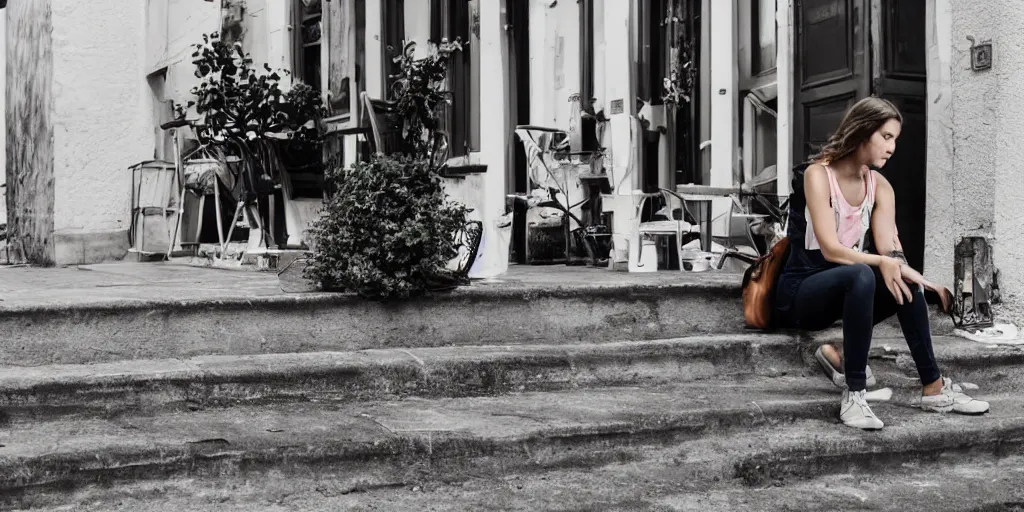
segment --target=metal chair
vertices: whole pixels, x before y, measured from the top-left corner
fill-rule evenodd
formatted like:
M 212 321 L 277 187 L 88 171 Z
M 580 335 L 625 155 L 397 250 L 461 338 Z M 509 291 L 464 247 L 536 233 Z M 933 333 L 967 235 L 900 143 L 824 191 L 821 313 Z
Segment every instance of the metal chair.
M 785 236 L 788 217 L 788 199 L 780 201 L 772 186 L 778 181 L 777 167 L 773 165 L 764 169 L 751 180 L 741 185 L 739 193 L 731 196 L 732 201 L 729 212 L 730 219 L 742 219 L 744 226 L 744 233 L 757 256 L 745 254 L 736 247 L 731 247 L 724 252 L 717 265 L 720 270 L 723 266 L 726 258 L 735 258 L 751 265 L 757 258 L 764 255 L 780 239 Z M 775 204 L 770 198 L 775 197 Z
M 675 241 L 679 271 L 685 270 L 683 262 L 683 246 L 700 236 L 700 227 L 691 223 L 686 219 L 693 218 L 686 207 L 684 198 L 675 192 L 662 188 L 656 193 L 642 194 L 642 198 L 637 206 L 635 218 L 637 223 L 636 230 L 641 238 L 645 235 L 652 236 L 675 236 Z M 659 196 L 665 199 L 665 212 L 668 219 L 641 222 L 641 213 L 648 200 Z M 638 253 L 642 254 L 643 246 L 642 241 L 638 246 Z M 680 218 L 676 219 L 674 215 L 678 209 Z M 640 254 L 636 257 L 639 261 Z

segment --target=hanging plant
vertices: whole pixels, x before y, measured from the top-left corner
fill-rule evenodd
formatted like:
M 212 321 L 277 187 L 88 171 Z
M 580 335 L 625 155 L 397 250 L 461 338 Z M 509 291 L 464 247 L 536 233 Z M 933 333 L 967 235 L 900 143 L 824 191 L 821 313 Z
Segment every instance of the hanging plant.
M 687 38 L 683 29 L 683 24 L 686 20 L 674 14 L 674 7 L 670 5 L 668 9 L 668 17 L 663 21 L 669 32 L 676 35 L 670 48 L 670 60 L 671 64 L 668 74 L 663 80 L 664 93 L 663 98 L 666 104 L 678 106 L 692 101 L 692 96 L 697 77 L 696 60 L 695 50 L 696 46 L 694 38 Z

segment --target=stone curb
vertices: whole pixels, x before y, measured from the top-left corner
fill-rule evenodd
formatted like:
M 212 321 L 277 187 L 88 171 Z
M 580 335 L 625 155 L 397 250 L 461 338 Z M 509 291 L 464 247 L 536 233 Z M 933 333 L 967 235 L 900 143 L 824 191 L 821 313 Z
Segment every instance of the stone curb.
M 145 409 L 220 406 L 265 400 L 306 400 L 329 395 L 332 401 L 357 401 L 391 399 L 412 396 L 423 398 L 497 395 L 512 392 L 681 382 L 752 374 L 775 375 L 801 368 L 801 354 L 791 337 L 780 335 L 724 335 L 648 341 L 561 345 L 525 345 L 394 349 L 232 356 L 208 356 L 185 359 L 119 361 L 113 363 L 0 368 L 0 409 L 12 421 L 67 415 L 109 414 L 123 409 L 138 412 Z

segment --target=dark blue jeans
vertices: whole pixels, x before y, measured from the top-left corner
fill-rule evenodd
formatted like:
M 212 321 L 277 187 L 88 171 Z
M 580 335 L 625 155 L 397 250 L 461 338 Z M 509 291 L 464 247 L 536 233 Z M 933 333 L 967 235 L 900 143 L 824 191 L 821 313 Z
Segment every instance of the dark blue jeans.
M 827 328 L 842 318 L 846 382 L 851 392 L 865 389 L 865 373 L 874 326 L 895 314 L 899 321 L 923 385 L 935 382 L 941 375 L 933 353 L 926 299 L 922 291 L 910 285 L 914 295 L 913 301 L 900 306 L 884 284 L 879 270 L 864 264 L 844 265 L 819 272 L 804 279 L 796 292 L 788 318 L 784 320 L 789 326 L 812 331 Z

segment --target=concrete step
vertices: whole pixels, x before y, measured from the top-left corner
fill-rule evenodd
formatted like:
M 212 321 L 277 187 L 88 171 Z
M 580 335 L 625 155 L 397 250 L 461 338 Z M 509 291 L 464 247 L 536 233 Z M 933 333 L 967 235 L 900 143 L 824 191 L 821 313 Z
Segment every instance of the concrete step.
M 821 339 L 803 339 L 787 334 L 737 334 L 643 341 L 549 345 L 515 345 L 363 350 L 348 352 L 321 352 L 240 356 L 202 356 L 188 359 L 132 360 L 84 365 L 56 365 L 36 367 L 0 367 L 0 412 L 9 424 L 66 417 L 115 416 L 124 412 L 142 413 L 224 407 L 238 404 L 329 399 L 333 402 L 498 395 L 515 392 L 574 389 L 614 386 L 644 386 L 696 381 L 728 380 L 740 376 L 819 376 L 819 369 L 811 354 Z M 957 338 L 940 337 L 935 339 L 936 355 L 945 372 L 964 382 L 986 381 L 1000 390 L 1024 384 L 1017 369 L 1024 365 L 1024 347 L 989 347 Z M 870 363 L 883 386 L 911 387 L 917 384 L 916 371 L 903 339 L 878 339 Z
M 288 294 L 265 289 L 261 279 L 258 296 L 247 290 L 207 287 L 194 295 L 177 289 L 177 296 L 162 297 L 156 288 L 147 299 L 134 285 L 124 294 L 80 296 L 82 290 L 72 290 L 45 301 L 0 301 L 0 365 L 78 364 L 133 359 L 181 358 L 202 355 L 231 355 L 467 345 L 531 343 L 560 344 L 668 338 L 711 333 L 743 333 L 738 276 L 730 274 L 709 275 L 697 280 L 680 273 L 643 278 L 581 267 L 578 272 L 592 275 L 591 280 L 577 278 L 573 281 L 507 281 L 477 284 L 422 299 L 392 303 L 378 303 L 343 294 L 314 293 Z M 267 278 L 255 273 L 224 272 L 242 281 Z
M 558 470 L 540 474 L 511 474 L 495 479 L 471 478 L 453 483 L 411 484 L 352 493 L 338 487 L 329 479 L 284 475 L 261 482 L 234 477 L 205 480 L 186 478 L 157 481 L 140 481 L 118 486 L 88 486 L 71 495 L 76 503 L 87 503 L 91 512 L 119 511 L 178 512 L 183 510 L 209 512 L 279 512 L 297 510 L 311 512 L 430 511 L 434 512 L 495 511 L 533 512 L 540 510 L 707 512 L 763 512 L 767 510 L 794 512 L 898 510 L 904 512 L 1010 512 L 1024 509 L 1024 457 L 1014 456 L 1001 459 L 978 457 L 958 459 L 956 463 L 914 464 L 896 470 L 831 474 L 791 485 L 756 488 L 728 485 L 688 488 L 685 482 L 669 480 L 659 466 L 638 463 L 620 464 L 582 471 Z M 40 506 L 32 511 L 67 511 L 65 507 Z
M 598 269 L 533 267 L 515 268 L 501 281 L 480 281 L 454 291 L 411 301 L 381 304 L 342 294 L 281 292 L 276 276 L 253 272 L 228 272 L 160 264 L 91 266 L 78 269 L 6 269 L 0 281 L 0 365 L 28 366 L 99 363 L 135 359 L 169 359 L 211 355 L 242 355 L 350 351 L 367 349 L 530 344 L 566 345 L 635 340 L 651 340 L 710 334 L 748 334 L 742 322 L 740 275 L 725 273 L 685 273 L 627 274 Z M 876 330 L 883 335 L 897 334 L 891 323 Z M 949 332 L 941 321 L 935 332 Z
M 754 377 L 730 382 L 698 382 L 646 388 L 628 387 L 522 393 L 490 397 L 350 403 L 333 402 L 270 404 L 188 412 L 174 411 L 151 415 L 127 415 L 103 419 L 79 419 L 10 426 L 0 432 L 0 495 L 11 505 L 24 505 L 35 499 L 54 500 L 81 485 L 183 477 L 208 478 L 244 476 L 255 479 L 276 475 L 322 476 L 339 489 L 355 490 L 405 485 L 414 482 L 464 481 L 468 475 L 491 480 L 512 473 L 540 473 L 560 468 L 581 468 L 644 460 L 675 449 L 673 463 L 657 462 L 669 470 L 706 483 L 726 479 L 753 485 L 800 479 L 859 468 L 894 467 L 947 454 L 974 453 L 1016 454 L 1024 445 L 1024 403 L 1018 392 L 988 393 L 985 382 L 977 396 L 992 401 L 993 412 L 983 417 L 926 414 L 908 406 L 914 391 L 898 389 L 892 403 L 874 406 L 888 427 L 880 433 L 865 433 L 837 424 L 838 393 L 831 385 L 818 378 Z
M 728 478 L 720 481 L 690 480 L 683 471 L 675 471 L 676 449 L 666 449 L 650 458 L 581 469 L 565 468 L 536 473 L 509 473 L 485 479 L 473 474 L 451 482 L 411 482 L 401 485 L 355 491 L 338 485 L 330 476 L 279 475 L 267 480 L 225 477 L 212 479 L 175 478 L 157 481 L 139 481 L 113 486 L 83 486 L 65 498 L 72 502 L 88 504 L 89 511 L 212 512 L 278 512 L 294 510 L 309 512 L 350 511 L 354 512 L 430 510 L 434 512 L 571 510 L 610 511 L 763 512 L 770 509 L 793 512 L 848 511 L 957 512 L 1009 512 L 1024 509 L 1024 456 L 1014 455 L 999 457 L 983 453 L 938 456 L 934 462 L 911 462 L 899 467 L 831 473 L 782 485 L 749 487 Z M 36 511 L 65 511 L 61 501 L 36 498 L 30 501 Z

